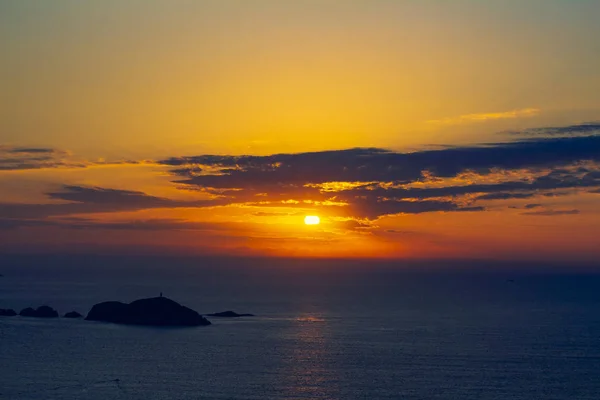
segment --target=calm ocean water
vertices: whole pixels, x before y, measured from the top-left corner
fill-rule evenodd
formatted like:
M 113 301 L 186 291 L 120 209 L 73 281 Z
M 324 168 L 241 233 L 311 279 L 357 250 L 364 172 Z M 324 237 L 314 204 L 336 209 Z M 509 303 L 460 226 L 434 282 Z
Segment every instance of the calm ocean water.
M 129 301 L 162 293 L 202 313 L 230 310 L 255 313 L 257 317 L 233 320 L 212 318 L 213 326 L 181 329 L 133 327 L 65 319 L 48 320 L 0 317 L 0 399 L 458 399 L 462 400 L 521 399 L 600 399 L 600 275 L 558 273 L 417 271 L 362 262 L 338 263 L 274 260 L 196 260 L 144 258 L 77 257 L 73 258 L 3 257 L 0 266 L 0 308 L 20 308 L 49 304 L 63 313 L 74 309 L 84 314 L 97 302 L 108 300 Z

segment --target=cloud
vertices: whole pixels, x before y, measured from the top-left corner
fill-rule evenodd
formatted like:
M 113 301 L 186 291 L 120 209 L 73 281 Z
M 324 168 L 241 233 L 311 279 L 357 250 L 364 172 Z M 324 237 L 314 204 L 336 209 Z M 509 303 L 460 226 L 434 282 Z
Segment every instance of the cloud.
M 521 215 L 532 216 L 541 216 L 543 217 L 558 216 L 575 215 L 580 214 L 580 210 L 574 209 L 572 210 L 557 210 L 539 211 L 522 213 Z
M 256 206 L 284 205 L 288 207 L 329 207 L 335 214 L 371 219 L 376 219 L 385 215 L 439 212 L 484 211 L 483 207 L 471 203 L 490 200 L 527 199 L 540 195 L 549 196 L 559 195 L 557 190 L 600 187 L 600 136 L 584 136 L 530 139 L 506 143 L 493 143 L 479 146 L 439 148 L 403 153 L 377 148 L 357 148 L 344 150 L 260 156 L 201 155 L 169 158 L 157 163 L 173 167 L 174 183 L 181 187 L 213 193 L 229 204 L 250 204 Z M 493 174 L 500 175 L 501 179 L 485 181 L 485 177 Z M 471 180 L 459 178 L 466 174 L 473 176 Z M 473 196 L 468 200 L 458 200 L 462 196 Z M 461 184 L 461 179 L 470 184 Z
M 527 199 L 533 197 L 537 195 L 536 193 L 522 193 L 502 192 L 497 193 L 491 193 L 479 196 L 475 200 L 498 200 L 519 199 Z
M 57 227 L 67 229 L 92 229 L 113 230 L 136 231 L 188 231 L 221 232 L 250 233 L 249 229 L 241 224 L 233 222 L 229 223 L 213 222 L 199 222 L 176 219 L 159 219 L 137 220 L 118 222 L 105 222 L 82 218 L 68 218 L 56 219 L 36 220 L 5 218 L 0 218 L 0 230 L 5 230 L 32 227 Z
M 346 228 L 353 229 L 369 229 L 374 227 L 374 225 L 368 222 L 356 220 L 352 219 L 354 220 L 348 220 L 343 222 L 343 223 Z
M 301 215 L 304 213 L 294 213 L 274 212 L 256 212 L 252 213 L 253 216 L 264 217 L 274 217 L 293 216 Z
M 24 170 L 33 169 L 53 168 L 66 167 L 75 168 L 84 167 L 85 164 L 68 159 L 68 153 L 60 150 L 48 148 L 17 147 L 0 145 L 0 171 Z
M 79 186 L 64 186 L 61 191 L 48 193 L 50 199 L 69 201 L 71 203 L 51 204 L 30 204 L 0 203 L 0 218 L 30 219 L 64 215 L 131 211 L 155 208 L 209 207 L 224 204 L 220 199 L 213 200 L 181 201 L 162 198 L 149 195 L 142 192 Z
M 406 199 L 421 199 L 445 197 L 452 197 L 485 193 L 475 198 L 475 200 L 494 200 L 525 199 L 541 195 L 545 196 L 549 194 L 547 191 L 559 189 L 567 189 L 587 187 L 600 185 L 600 178 L 594 173 L 585 173 L 557 170 L 526 180 L 510 180 L 502 182 L 489 184 L 477 184 L 430 187 L 388 187 L 378 183 L 350 189 L 336 193 L 336 198 L 346 200 L 350 197 L 392 197 Z
M 68 165 L 64 159 L 67 153 L 60 151 L 47 148 L 32 148 L 5 146 L 0 146 L 0 171 L 23 170 L 30 169 L 53 168 Z
M 29 154 L 33 153 L 52 154 L 56 153 L 56 149 L 46 148 L 31 148 L 21 147 L 17 147 L 15 148 L 11 148 L 7 150 L 7 152 L 15 154 Z
M 544 136 L 548 137 L 557 136 L 568 136 L 591 135 L 600 134 L 600 122 L 589 122 L 587 123 L 555 127 L 548 127 L 534 128 L 516 131 L 503 132 L 513 135 L 536 136 Z
M 453 177 L 466 171 L 474 171 L 481 174 L 487 174 L 493 169 L 539 168 L 566 165 L 583 160 L 600 161 L 600 137 L 592 136 L 533 140 L 468 147 L 461 147 L 403 153 L 389 151 L 384 149 L 362 148 L 334 151 L 263 156 L 197 156 L 173 158 L 157 162 L 164 165 L 176 165 L 207 166 L 215 171 L 192 177 L 185 175 L 176 183 L 216 188 L 250 188 L 268 185 L 299 185 L 332 182 L 382 182 L 408 183 L 423 179 L 425 172 L 438 177 Z
M 23 227 L 29 227 L 50 226 L 56 226 L 53 222 L 42 220 L 30 220 L 22 219 L 4 218 L 0 218 L 0 230 L 8 230 L 17 229 Z
M 379 236 L 399 237 L 398 236 L 402 237 L 411 238 L 416 237 L 433 239 L 434 238 L 440 238 L 444 235 L 428 232 L 423 232 L 411 230 L 407 230 L 387 229 L 387 230 L 374 233 Z
M 467 114 L 459 116 L 446 118 L 438 120 L 431 120 L 426 122 L 430 124 L 443 125 L 456 125 L 477 122 L 484 122 L 492 120 L 511 119 L 531 117 L 539 115 L 542 110 L 535 108 L 526 108 L 502 112 L 482 113 Z
M 0 218 L 31 219 L 89 213 L 131 211 L 153 208 L 208 207 L 227 205 L 327 209 L 328 216 L 362 220 L 374 220 L 387 215 L 439 212 L 481 212 L 486 210 L 486 201 L 494 200 L 529 199 L 538 196 L 555 196 L 578 189 L 597 190 L 600 186 L 600 135 L 572 135 L 567 137 L 537 137 L 506 143 L 490 143 L 477 146 L 445 147 L 403 153 L 379 148 L 359 148 L 290 154 L 277 154 L 261 156 L 201 155 L 168 158 L 153 162 L 170 170 L 173 184 L 180 189 L 206 192 L 214 196 L 212 200 L 192 201 L 172 200 L 134 191 L 71 185 L 46 194 L 50 199 L 64 202 L 60 204 L 0 204 Z M 0 160 L 0 165 L 15 167 L 16 159 L 42 165 L 66 154 L 43 148 L 17 148 L 4 146 L 0 151 L 5 158 Z M 254 212 L 254 216 L 283 216 L 291 214 L 277 214 L 266 212 Z M 573 130 L 573 126 L 559 128 L 565 131 Z
M 79 159 L 74 158 L 69 152 L 61 150 L 49 148 L 27 147 L 19 147 L 0 145 L 0 171 L 15 171 L 28 170 L 51 169 L 64 168 L 73 169 L 86 168 L 96 166 L 136 164 L 148 163 L 148 161 L 125 160 L 117 161 L 95 160 L 95 161 Z
M 373 220 L 385 215 L 408 214 L 419 214 L 431 212 L 457 212 L 461 211 L 468 212 L 484 211 L 484 207 L 464 207 L 459 205 L 452 201 L 425 200 L 421 201 L 393 200 L 383 199 L 372 197 L 370 198 L 354 198 L 348 207 L 350 215 L 361 218 L 364 218 Z
M 523 207 L 526 209 L 533 209 L 542 207 L 542 204 L 534 203 L 530 204 L 527 204 Z
M 47 194 L 49 198 L 88 204 L 102 204 L 127 207 L 131 206 L 145 208 L 152 208 L 172 206 L 175 202 L 171 200 L 148 195 L 142 192 L 101 188 L 97 187 L 71 186 L 63 186 L 62 191 L 49 193 Z

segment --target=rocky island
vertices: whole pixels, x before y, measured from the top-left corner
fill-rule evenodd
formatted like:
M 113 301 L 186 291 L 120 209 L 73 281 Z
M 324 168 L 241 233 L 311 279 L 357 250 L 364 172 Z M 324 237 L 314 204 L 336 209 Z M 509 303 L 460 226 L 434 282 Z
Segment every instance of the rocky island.
M 225 312 L 220 312 L 211 314 L 207 314 L 207 316 L 214 317 L 234 318 L 241 317 L 252 317 L 255 315 L 253 314 L 239 314 L 233 311 L 223 311 Z
M 94 305 L 85 319 L 89 321 L 98 321 L 122 324 L 156 326 L 202 326 L 212 324 L 207 319 L 203 317 L 195 311 L 163 296 L 138 300 L 128 304 L 116 301 L 105 302 Z
M 0 309 L 0 316 L 15 316 L 18 314 L 12 309 Z
M 65 318 L 81 318 L 84 316 L 79 313 L 75 311 L 72 311 L 67 313 L 62 317 Z
M 41 306 L 36 309 L 29 307 L 22 310 L 19 315 L 24 317 L 47 318 L 56 318 L 59 316 L 57 311 L 52 308 L 48 306 Z

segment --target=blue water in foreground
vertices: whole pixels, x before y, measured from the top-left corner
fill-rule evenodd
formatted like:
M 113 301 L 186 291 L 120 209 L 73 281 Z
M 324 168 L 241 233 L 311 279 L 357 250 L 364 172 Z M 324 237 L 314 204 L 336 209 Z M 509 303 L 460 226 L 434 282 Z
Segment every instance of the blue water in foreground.
M 108 300 L 128 301 L 163 294 L 202 313 L 230 310 L 255 313 L 258 317 L 233 320 L 212 318 L 213 326 L 183 329 L 134 327 L 64 319 L 49 320 L 0 317 L 0 399 L 458 399 L 462 400 L 521 399 L 600 399 L 600 274 L 489 272 L 419 272 L 362 264 L 328 266 L 310 262 L 189 260 L 85 258 L 73 259 L 4 259 L 0 266 L 0 308 L 20 308 L 49 304 L 63 313 L 74 309 L 84 314 L 97 302 Z

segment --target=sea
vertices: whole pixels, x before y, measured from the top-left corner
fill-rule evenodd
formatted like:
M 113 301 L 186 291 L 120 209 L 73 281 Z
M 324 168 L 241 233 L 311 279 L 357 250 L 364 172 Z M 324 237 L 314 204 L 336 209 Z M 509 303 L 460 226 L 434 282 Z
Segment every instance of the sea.
M 435 261 L 417 264 L 405 261 L 268 259 L 105 256 L 101 255 L 55 256 L 0 256 L 0 308 L 19 309 L 49 304 L 62 314 L 74 310 L 85 315 L 95 303 L 110 300 L 130 301 L 162 294 L 203 314 L 231 310 L 256 316 L 235 319 L 211 318 L 212 326 L 189 328 L 158 328 L 119 325 L 81 320 L 0 317 L 0 400 L 72 399 L 138 399 L 143 400 L 194 399 L 362 399 L 543 400 L 600 399 L 600 273 L 598 269 L 492 264 L 476 261 L 466 263 Z

